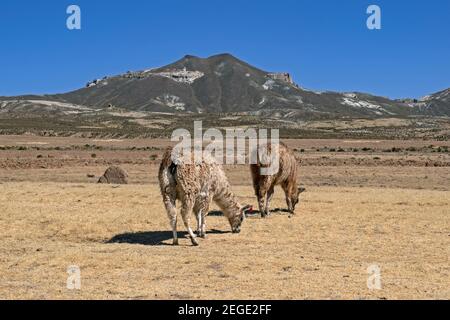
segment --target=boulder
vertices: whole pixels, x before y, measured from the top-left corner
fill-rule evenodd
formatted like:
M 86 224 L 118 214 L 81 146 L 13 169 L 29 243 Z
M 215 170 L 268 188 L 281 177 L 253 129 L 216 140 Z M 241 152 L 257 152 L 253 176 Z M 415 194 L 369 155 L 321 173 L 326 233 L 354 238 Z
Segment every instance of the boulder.
M 102 177 L 101 176 L 98 182 L 98 183 L 107 184 L 128 184 L 128 175 L 126 171 L 119 167 L 113 166 L 107 169 Z

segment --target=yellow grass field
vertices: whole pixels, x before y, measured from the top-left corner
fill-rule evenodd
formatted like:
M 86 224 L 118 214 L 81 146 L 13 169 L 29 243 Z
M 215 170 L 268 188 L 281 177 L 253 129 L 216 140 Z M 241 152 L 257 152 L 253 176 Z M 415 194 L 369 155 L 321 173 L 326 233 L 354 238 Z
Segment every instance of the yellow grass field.
M 200 247 L 192 247 L 188 239 L 182 238 L 178 247 L 171 246 L 171 233 L 156 184 L 117 186 L 101 186 L 90 183 L 36 182 L 2 182 L 0 188 L 0 299 L 279 299 L 450 299 L 450 192 L 445 190 L 417 190 L 405 188 L 346 187 L 311 186 L 305 194 L 294 218 L 278 212 L 269 218 L 249 217 L 244 223 L 242 232 L 237 235 L 231 234 L 228 222 L 221 216 L 208 216 L 208 238 L 200 241 Z M 81 290 L 67 290 L 67 267 L 77 265 L 81 271 Z M 367 284 L 369 275 L 367 268 L 375 263 L 381 270 L 381 290 L 369 290 Z M 251 186 L 238 185 L 233 188 L 243 203 L 256 204 Z M 283 193 L 277 188 L 272 207 L 284 207 Z M 186 236 L 181 222 L 178 229 Z

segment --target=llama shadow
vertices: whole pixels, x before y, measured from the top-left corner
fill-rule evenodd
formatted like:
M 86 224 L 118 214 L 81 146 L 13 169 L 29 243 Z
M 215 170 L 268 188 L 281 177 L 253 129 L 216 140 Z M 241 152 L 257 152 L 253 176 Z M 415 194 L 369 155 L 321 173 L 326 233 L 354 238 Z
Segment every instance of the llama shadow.
M 284 213 L 291 214 L 291 213 L 288 209 L 284 208 L 276 208 L 271 210 L 270 209 L 271 213 Z
M 210 211 L 208 214 L 208 216 L 213 216 L 215 217 L 224 216 L 223 212 L 221 211 Z
M 165 242 L 173 239 L 173 235 L 172 231 L 147 231 L 149 232 L 144 232 L 126 233 L 117 235 L 112 238 L 105 243 L 110 244 L 131 244 L 153 246 L 172 246 L 172 244 Z M 271 210 L 271 214 L 284 213 L 291 214 L 287 209 L 280 208 L 276 208 Z M 207 231 L 207 234 L 227 234 L 232 232 L 230 231 L 223 231 L 215 229 Z M 178 231 L 178 238 L 187 238 L 189 234 L 185 231 Z M 247 217 L 260 217 L 260 213 L 258 210 L 254 210 L 251 214 L 247 214 Z M 223 212 L 219 211 L 211 211 L 208 216 L 223 216 Z
M 148 231 L 150 232 L 145 232 L 127 233 L 116 235 L 105 243 L 112 244 L 116 243 L 123 244 L 129 244 L 153 246 L 171 246 L 171 243 L 165 243 L 165 241 L 173 240 L 173 235 L 172 231 Z M 207 232 L 207 234 L 224 234 L 231 233 L 231 231 L 223 231 L 214 229 Z M 188 236 L 188 233 L 185 231 L 178 231 L 178 238 L 184 238 Z
M 223 216 L 224 216 L 223 212 L 219 211 L 212 211 L 207 215 L 210 216 L 216 217 Z M 248 218 L 252 217 L 256 217 L 260 216 L 260 212 L 258 211 L 254 211 L 251 213 L 247 213 L 246 216 Z
M 291 215 L 291 213 L 288 209 L 282 208 L 274 208 L 276 209 L 271 209 L 270 212 L 272 214 L 286 214 Z M 261 214 L 259 210 L 258 210 L 253 210 L 252 213 L 247 213 L 246 216 L 247 218 L 252 217 L 250 218 L 259 217 Z M 210 216 L 223 216 L 223 212 L 219 211 L 212 211 L 207 215 Z
M 293 214 L 287 209 L 283 208 L 276 208 L 274 209 L 270 209 L 270 213 L 271 215 L 276 214 L 285 214 L 289 215 Z M 261 214 L 262 213 L 258 210 L 252 210 L 254 211 L 250 214 L 247 214 L 247 217 L 259 217 Z

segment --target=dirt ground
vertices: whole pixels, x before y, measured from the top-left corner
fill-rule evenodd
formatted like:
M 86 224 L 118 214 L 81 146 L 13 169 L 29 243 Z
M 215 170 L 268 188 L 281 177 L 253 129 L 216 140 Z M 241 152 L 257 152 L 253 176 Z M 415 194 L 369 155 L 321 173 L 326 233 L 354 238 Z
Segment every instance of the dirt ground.
M 156 182 L 158 159 L 169 141 L 123 140 L 97 141 L 67 138 L 3 137 L 0 142 L 0 199 L 0 299 L 318 299 L 450 299 L 450 169 L 448 153 L 433 151 L 438 147 L 448 146 L 448 142 L 406 141 L 291 140 L 287 143 L 298 150 L 302 160 L 301 183 L 307 188 L 293 218 L 282 212 L 276 212 L 267 220 L 252 215 L 244 223 L 242 233 L 232 235 L 226 218 L 219 216 L 208 216 L 208 237 L 197 247 L 192 247 L 180 222 L 180 247 L 171 246 L 171 234 Z M 235 192 L 243 204 L 255 204 L 248 167 L 230 166 L 226 170 Z M 126 186 L 96 185 L 96 178 L 101 175 L 109 164 L 119 164 L 129 172 L 131 184 Z M 67 289 L 68 266 L 80 267 L 81 290 Z M 368 289 L 367 282 L 374 275 L 367 270 L 376 266 L 380 269 L 381 289 Z M 282 190 L 276 189 L 273 208 L 285 208 Z M 393 148 L 400 148 L 402 152 L 387 152 Z M 343 148 L 342 152 L 333 152 L 331 148 Z M 362 154 L 361 148 L 371 148 Z

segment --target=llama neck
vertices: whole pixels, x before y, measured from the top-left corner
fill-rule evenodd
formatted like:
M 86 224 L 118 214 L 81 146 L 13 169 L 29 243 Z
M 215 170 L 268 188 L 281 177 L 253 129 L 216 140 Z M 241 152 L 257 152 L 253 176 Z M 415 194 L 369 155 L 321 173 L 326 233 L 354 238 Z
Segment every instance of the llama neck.
M 219 190 L 218 191 L 215 196 L 214 199 L 216 203 L 220 208 L 223 212 L 226 217 L 231 217 L 232 215 L 236 215 L 239 211 L 241 207 L 230 187 L 228 183 L 224 187 Z

